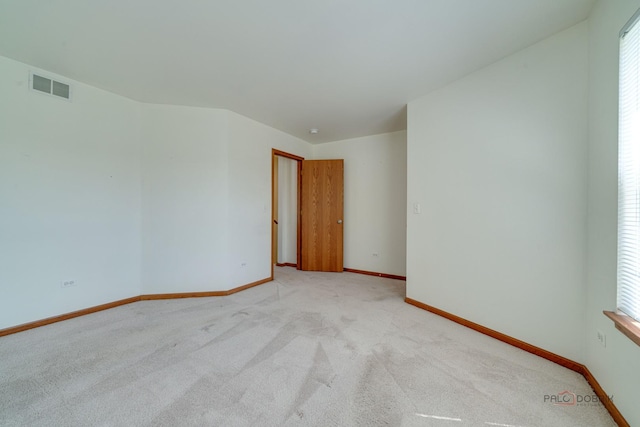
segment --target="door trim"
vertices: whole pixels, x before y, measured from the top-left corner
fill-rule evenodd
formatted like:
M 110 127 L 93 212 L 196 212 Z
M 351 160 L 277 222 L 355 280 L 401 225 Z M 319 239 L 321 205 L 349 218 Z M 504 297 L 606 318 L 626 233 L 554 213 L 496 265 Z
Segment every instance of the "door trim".
M 283 157 L 297 161 L 297 172 L 298 178 L 297 187 L 297 213 L 298 217 L 297 226 L 297 260 L 296 268 L 301 269 L 301 235 L 300 212 L 300 204 L 301 182 L 300 178 L 301 174 L 303 157 L 272 148 L 271 164 L 272 168 L 271 175 L 271 192 L 272 212 L 270 225 L 271 231 L 271 256 L 270 260 L 271 272 L 271 278 L 273 281 L 274 275 L 274 267 L 273 258 L 278 255 L 274 253 L 274 229 L 273 225 L 276 218 L 275 217 L 277 207 L 275 205 L 275 184 L 274 180 L 275 176 L 276 156 Z

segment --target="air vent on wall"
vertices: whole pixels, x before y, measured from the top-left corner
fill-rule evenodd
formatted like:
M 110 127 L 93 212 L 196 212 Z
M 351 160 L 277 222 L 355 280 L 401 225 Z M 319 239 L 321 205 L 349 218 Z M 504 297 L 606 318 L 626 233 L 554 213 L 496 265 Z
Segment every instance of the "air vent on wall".
M 34 73 L 30 73 L 30 88 L 35 91 L 70 100 L 70 85 L 48 78 Z

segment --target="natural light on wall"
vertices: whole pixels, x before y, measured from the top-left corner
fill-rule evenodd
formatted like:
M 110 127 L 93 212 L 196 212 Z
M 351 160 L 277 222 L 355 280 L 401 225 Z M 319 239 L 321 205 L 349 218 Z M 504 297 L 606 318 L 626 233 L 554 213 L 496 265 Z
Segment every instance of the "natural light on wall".
M 618 206 L 618 272 L 617 301 L 618 309 L 636 320 L 640 320 L 640 25 L 638 25 L 638 12 L 622 30 L 620 40 L 619 132 Z

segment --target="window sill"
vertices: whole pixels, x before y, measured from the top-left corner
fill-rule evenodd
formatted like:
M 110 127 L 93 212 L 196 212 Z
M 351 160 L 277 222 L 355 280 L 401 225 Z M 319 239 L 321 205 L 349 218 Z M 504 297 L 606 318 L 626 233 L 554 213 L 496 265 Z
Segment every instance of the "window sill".
M 621 312 L 603 311 L 604 314 L 611 319 L 614 323 L 616 328 L 635 343 L 640 346 L 640 322 L 635 321 L 635 320 Z

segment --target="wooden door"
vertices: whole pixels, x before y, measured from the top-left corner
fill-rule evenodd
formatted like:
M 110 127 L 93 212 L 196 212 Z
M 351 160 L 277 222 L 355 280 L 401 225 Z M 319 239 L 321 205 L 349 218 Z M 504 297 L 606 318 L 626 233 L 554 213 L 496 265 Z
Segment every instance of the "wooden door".
M 301 234 L 301 269 L 311 271 L 324 271 L 339 272 L 343 271 L 343 184 L 344 162 L 340 160 L 303 160 L 300 184 L 300 199 L 301 207 L 300 212 Z

